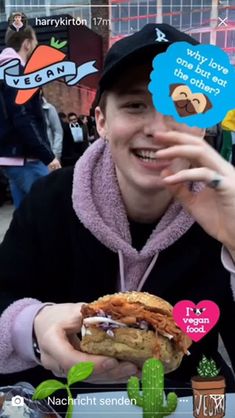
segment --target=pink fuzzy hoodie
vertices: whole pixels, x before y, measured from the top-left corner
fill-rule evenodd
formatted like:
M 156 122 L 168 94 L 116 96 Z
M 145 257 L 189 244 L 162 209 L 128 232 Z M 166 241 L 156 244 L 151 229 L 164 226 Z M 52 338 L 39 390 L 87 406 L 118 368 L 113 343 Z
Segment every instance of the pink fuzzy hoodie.
M 9 61 L 15 59 L 19 59 L 21 63 L 22 66 L 25 66 L 25 62 L 24 61 L 16 51 L 12 48 L 4 48 L 0 55 L 0 66 L 4 65 L 5 64 Z
M 173 202 L 164 215 L 140 252 L 132 247 L 128 221 L 115 174 L 115 170 L 108 146 L 100 139 L 95 142 L 77 162 L 74 172 L 73 193 L 72 197 L 74 209 L 78 217 L 87 229 L 107 247 L 119 254 L 119 287 L 122 291 L 136 289 L 140 290 L 157 260 L 160 251 L 171 245 L 181 237 L 193 224 L 194 220 L 182 207 L 178 202 Z M 0 373 L 8 373 L 23 370 L 37 365 L 32 346 L 32 333 L 34 317 L 45 304 L 33 299 L 23 299 L 13 303 L 3 313 L 0 319 Z M 222 255 L 222 261 L 226 269 L 232 273 L 235 269 L 233 262 L 227 251 L 223 248 Z M 202 187 L 199 183 L 192 188 L 196 191 Z M 235 295 L 235 280 L 233 281 Z

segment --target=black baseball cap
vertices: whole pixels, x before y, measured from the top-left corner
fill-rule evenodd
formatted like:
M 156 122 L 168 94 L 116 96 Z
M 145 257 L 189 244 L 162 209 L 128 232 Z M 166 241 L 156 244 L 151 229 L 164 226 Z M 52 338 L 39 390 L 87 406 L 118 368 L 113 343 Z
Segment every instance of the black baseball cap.
M 178 30 L 172 26 L 164 23 L 158 24 L 151 23 L 146 25 L 139 31 L 129 36 L 123 38 L 112 45 L 107 54 L 104 63 L 103 72 L 102 72 L 97 93 L 95 100 L 94 105 L 98 104 L 102 93 L 110 88 L 120 76 L 124 67 L 130 63 L 135 63 L 140 59 L 151 58 L 153 59 L 157 53 L 163 52 L 173 43 L 181 41 L 187 42 L 193 45 L 199 44 L 199 42 L 187 34 Z

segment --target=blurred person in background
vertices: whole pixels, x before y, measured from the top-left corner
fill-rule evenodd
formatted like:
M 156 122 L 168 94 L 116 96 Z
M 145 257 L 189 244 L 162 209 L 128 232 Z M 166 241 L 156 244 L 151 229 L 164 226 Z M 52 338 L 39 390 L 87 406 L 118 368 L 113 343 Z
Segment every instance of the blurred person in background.
M 70 114 L 69 112 L 67 116 L 68 122 L 69 124 L 73 124 L 78 122 L 78 117 L 76 113 L 72 112 L 70 112 Z
M 227 161 L 232 162 L 233 156 L 232 158 L 233 150 L 233 145 L 235 142 L 235 110 L 230 110 L 230 111 L 226 113 L 225 117 L 221 123 L 222 131 L 222 139 L 223 137 L 222 145 L 221 154 Z
M 39 93 L 35 94 L 25 105 L 16 105 L 15 101 L 17 90 L 9 86 L 3 82 L 0 86 L 0 165 L 3 169 L 6 176 L 9 180 L 10 187 L 15 207 L 17 208 L 26 194 L 28 193 L 33 183 L 39 178 L 48 174 L 50 170 L 54 170 L 61 167 L 59 162 L 55 157 L 51 149 L 47 136 L 45 123 Z M 13 59 L 20 59 L 20 71 L 21 73 L 28 59 L 37 45 L 37 41 L 35 33 L 31 26 L 27 26 L 24 30 L 16 32 L 8 28 L 5 38 L 6 47 L 0 55 L 0 66 Z
M 69 130 L 70 131 L 72 138 L 73 143 L 72 145 L 70 141 L 70 145 L 74 151 L 76 155 L 76 160 L 80 158 L 89 145 L 88 138 L 88 130 L 86 124 L 78 117 L 76 113 L 72 112 L 70 112 L 69 114 L 68 112 Z M 67 134 L 67 138 L 69 136 L 68 132 Z
M 47 127 L 47 134 L 51 147 L 52 150 L 56 158 L 59 160 L 61 159 L 63 140 L 63 131 L 59 116 L 58 115 L 56 108 L 52 104 L 48 102 L 43 94 L 42 90 L 41 93 L 42 107 L 43 109 Z
M 59 116 L 62 127 L 63 129 L 64 124 L 67 124 L 68 123 L 67 119 L 67 115 L 63 112 L 58 112 L 58 116 Z
M 87 125 L 88 119 L 89 118 L 85 115 L 79 115 L 79 118 L 83 124 Z
M 59 112 L 59 114 L 61 121 L 63 129 L 63 139 L 62 150 L 61 163 L 63 167 L 74 166 L 78 158 L 77 151 L 76 153 L 74 139 L 71 131 L 71 127 L 75 126 L 78 122 L 78 116 L 74 113 L 70 112 L 67 116 L 64 112 Z
M 222 151 L 223 151 L 222 155 L 235 166 L 235 109 L 228 111 L 227 113 L 223 121 L 222 120 L 223 138 L 223 146 Z

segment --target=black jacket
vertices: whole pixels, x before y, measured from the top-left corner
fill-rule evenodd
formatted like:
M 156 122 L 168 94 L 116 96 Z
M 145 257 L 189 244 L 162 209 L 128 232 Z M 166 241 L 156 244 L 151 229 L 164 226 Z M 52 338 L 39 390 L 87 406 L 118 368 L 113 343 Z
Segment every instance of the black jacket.
M 0 248 L 0 309 L 3 310 L 14 300 L 25 297 L 33 297 L 42 301 L 67 302 L 92 301 L 101 296 L 116 291 L 116 280 L 118 269 L 118 255 L 101 244 L 81 223 L 74 212 L 71 198 L 73 169 L 67 168 L 53 173 L 37 182 L 19 209 L 15 212 L 13 221 Z M 190 347 L 191 356 L 185 356 L 179 369 L 167 375 L 171 386 L 189 387 L 190 379 L 197 371 L 197 365 L 203 354 L 214 359 L 227 381 L 227 390 L 235 392 L 235 384 L 230 371 L 217 352 L 219 332 L 231 358 L 232 365 L 235 371 L 235 343 L 233 325 L 235 314 L 235 305 L 230 284 L 230 275 L 221 264 L 221 244 L 205 233 L 196 222 L 179 240 L 165 250 L 160 252 L 157 262 L 144 285 L 143 290 L 157 295 L 167 300 L 173 305 L 184 298 L 197 303 L 208 298 L 219 305 L 221 313 L 219 323 L 199 342 Z M 37 368 L 13 375 L 0 376 L 2 381 L 12 383 L 12 380 L 27 380 L 38 384 L 42 379 L 52 374 Z
M 72 166 L 74 166 L 76 162 L 83 154 L 89 145 L 88 138 L 88 132 L 86 126 L 87 125 L 82 124 L 81 129 L 82 127 L 83 135 L 83 141 L 81 142 L 76 143 L 74 142 L 70 127 L 68 123 L 63 123 L 63 144 L 62 149 L 61 162 L 63 167 Z
M 49 141 L 47 137 L 45 120 L 44 119 L 39 93 L 37 93 L 24 105 L 19 105 L 15 104 L 15 99 L 17 94 L 17 90 L 8 86 L 4 83 L 0 81 L 0 153 L 0 157 L 14 157 L 33 158 L 41 160 L 47 166 L 55 157 L 51 150 Z

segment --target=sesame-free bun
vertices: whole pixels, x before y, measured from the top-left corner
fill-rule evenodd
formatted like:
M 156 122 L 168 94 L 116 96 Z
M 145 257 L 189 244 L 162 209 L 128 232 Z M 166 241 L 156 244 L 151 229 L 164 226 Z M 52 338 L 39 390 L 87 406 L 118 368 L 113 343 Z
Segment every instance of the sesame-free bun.
M 81 350 L 88 353 L 96 355 L 104 355 L 135 363 L 138 367 L 142 366 L 145 360 L 152 357 L 160 358 L 164 366 L 165 373 L 168 373 L 178 368 L 187 349 L 191 344 L 191 340 L 178 328 L 173 319 L 172 314 L 173 307 L 166 301 L 158 297 L 145 292 L 135 292 L 122 292 L 102 297 L 95 301 L 82 307 L 82 314 L 84 319 L 85 333 L 82 338 L 80 346 Z M 86 318 L 97 318 L 101 311 L 107 317 L 126 325 L 112 329 L 111 334 L 101 327 L 99 323 L 86 323 Z M 149 325 L 148 329 L 140 329 L 139 324 L 143 321 Z
M 156 342 L 156 337 L 154 331 L 146 331 L 129 328 L 119 328 L 114 331 L 115 335 L 115 338 L 108 336 L 106 332 L 98 328 L 89 329 L 92 335 L 87 335 L 82 339 L 81 346 L 81 350 L 88 353 L 96 355 L 103 355 L 113 357 L 125 361 L 129 361 L 135 364 L 140 368 L 146 360 L 152 357 L 156 357 L 154 353 Z M 184 353 L 173 349 L 173 346 L 168 339 L 159 335 L 157 340 L 160 344 L 160 353 L 159 357 L 164 366 L 165 373 L 168 373 L 178 368 L 181 362 Z

